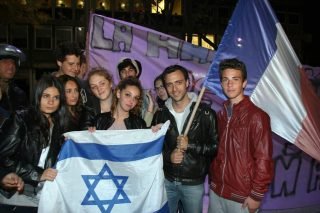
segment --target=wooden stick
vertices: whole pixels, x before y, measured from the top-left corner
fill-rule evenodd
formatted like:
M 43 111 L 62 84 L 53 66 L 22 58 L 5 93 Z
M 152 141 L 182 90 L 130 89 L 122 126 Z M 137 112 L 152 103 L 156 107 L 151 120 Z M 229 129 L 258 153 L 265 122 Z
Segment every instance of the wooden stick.
M 191 115 L 188 121 L 188 123 L 183 135 L 186 136 L 187 136 L 187 135 L 189 131 L 193 120 L 196 112 L 198 108 L 204 93 L 206 88 L 203 86 L 201 89 L 201 90 L 197 99 L 196 103 L 194 107 Z

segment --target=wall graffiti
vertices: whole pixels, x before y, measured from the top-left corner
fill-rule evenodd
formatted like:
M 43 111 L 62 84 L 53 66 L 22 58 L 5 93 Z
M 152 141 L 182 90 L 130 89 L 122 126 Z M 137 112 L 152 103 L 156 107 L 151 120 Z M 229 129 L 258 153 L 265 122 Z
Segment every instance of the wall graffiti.
M 307 206 L 317 205 L 320 204 L 320 163 L 307 155 L 293 144 L 287 142 L 274 134 L 273 140 L 274 150 L 274 154 L 273 154 L 275 165 L 275 176 L 262 206 L 262 209 L 278 209 L 297 208 Z

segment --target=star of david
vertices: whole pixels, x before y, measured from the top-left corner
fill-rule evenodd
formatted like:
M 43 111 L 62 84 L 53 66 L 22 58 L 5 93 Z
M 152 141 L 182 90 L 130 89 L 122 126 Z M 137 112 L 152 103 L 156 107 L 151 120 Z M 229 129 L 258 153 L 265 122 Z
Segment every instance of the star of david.
M 82 175 L 82 177 L 88 189 L 88 191 L 85 196 L 81 204 L 82 205 L 97 205 L 99 208 L 101 212 L 106 213 L 111 212 L 111 211 L 115 204 L 131 203 L 127 195 L 124 191 L 123 188 L 128 178 L 128 176 L 115 176 L 107 164 L 104 164 L 103 168 L 101 170 L 98 175 Z M 99 198 L 95 191 L 96 187 L 101 180 L 110 180 L 113 182 L 117 189 L 112 199 L 107 199 Z

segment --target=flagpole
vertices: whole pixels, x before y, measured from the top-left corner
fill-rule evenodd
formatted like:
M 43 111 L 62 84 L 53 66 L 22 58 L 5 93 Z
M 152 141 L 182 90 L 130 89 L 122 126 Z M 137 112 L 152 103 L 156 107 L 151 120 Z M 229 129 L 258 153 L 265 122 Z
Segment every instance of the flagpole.
M 201 90 L 197 99 L 196 103 L 194 107 L 191 115 L 189 119 L 185 130 L 183 135 L 186 136 L 187 136 L 188 133 L 190 129 L 192 121 L 193 121 L 195 114 L 198 108 L 204 93 L 205 89 L 206 89 L 204 85 L 201 89 Z

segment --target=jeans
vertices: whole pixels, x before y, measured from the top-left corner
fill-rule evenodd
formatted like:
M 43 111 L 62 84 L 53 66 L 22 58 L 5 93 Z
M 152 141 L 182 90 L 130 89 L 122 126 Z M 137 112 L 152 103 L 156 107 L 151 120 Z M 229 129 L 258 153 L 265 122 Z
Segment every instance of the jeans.
M 3 213 L 37 213 L 37 207 L 30 207 L 20 206 L 16 206 L 10 205 L 0 204 L 0 212 Z
M 234 202 L 236 201 L 229 200 L 219 196 L 214 192 L 210 189 L 209 200 L 209 206 L 208 213 L 249 213 L 248 208 L 242 208 L 242 203 Z
M 165 180 L 165 186 L 167 194 L 169 209 L 170 209 L 170 213 L 176 213 L 177 211 L 179 199 L 182 203 L 184 213 L 200 213 L 202 212 L 202 208 L 204 191 L 204 184 L 194 185 L 182 185 L 181 182 L 177 182 L 175 181 L 171 182 L 166 179 Z

